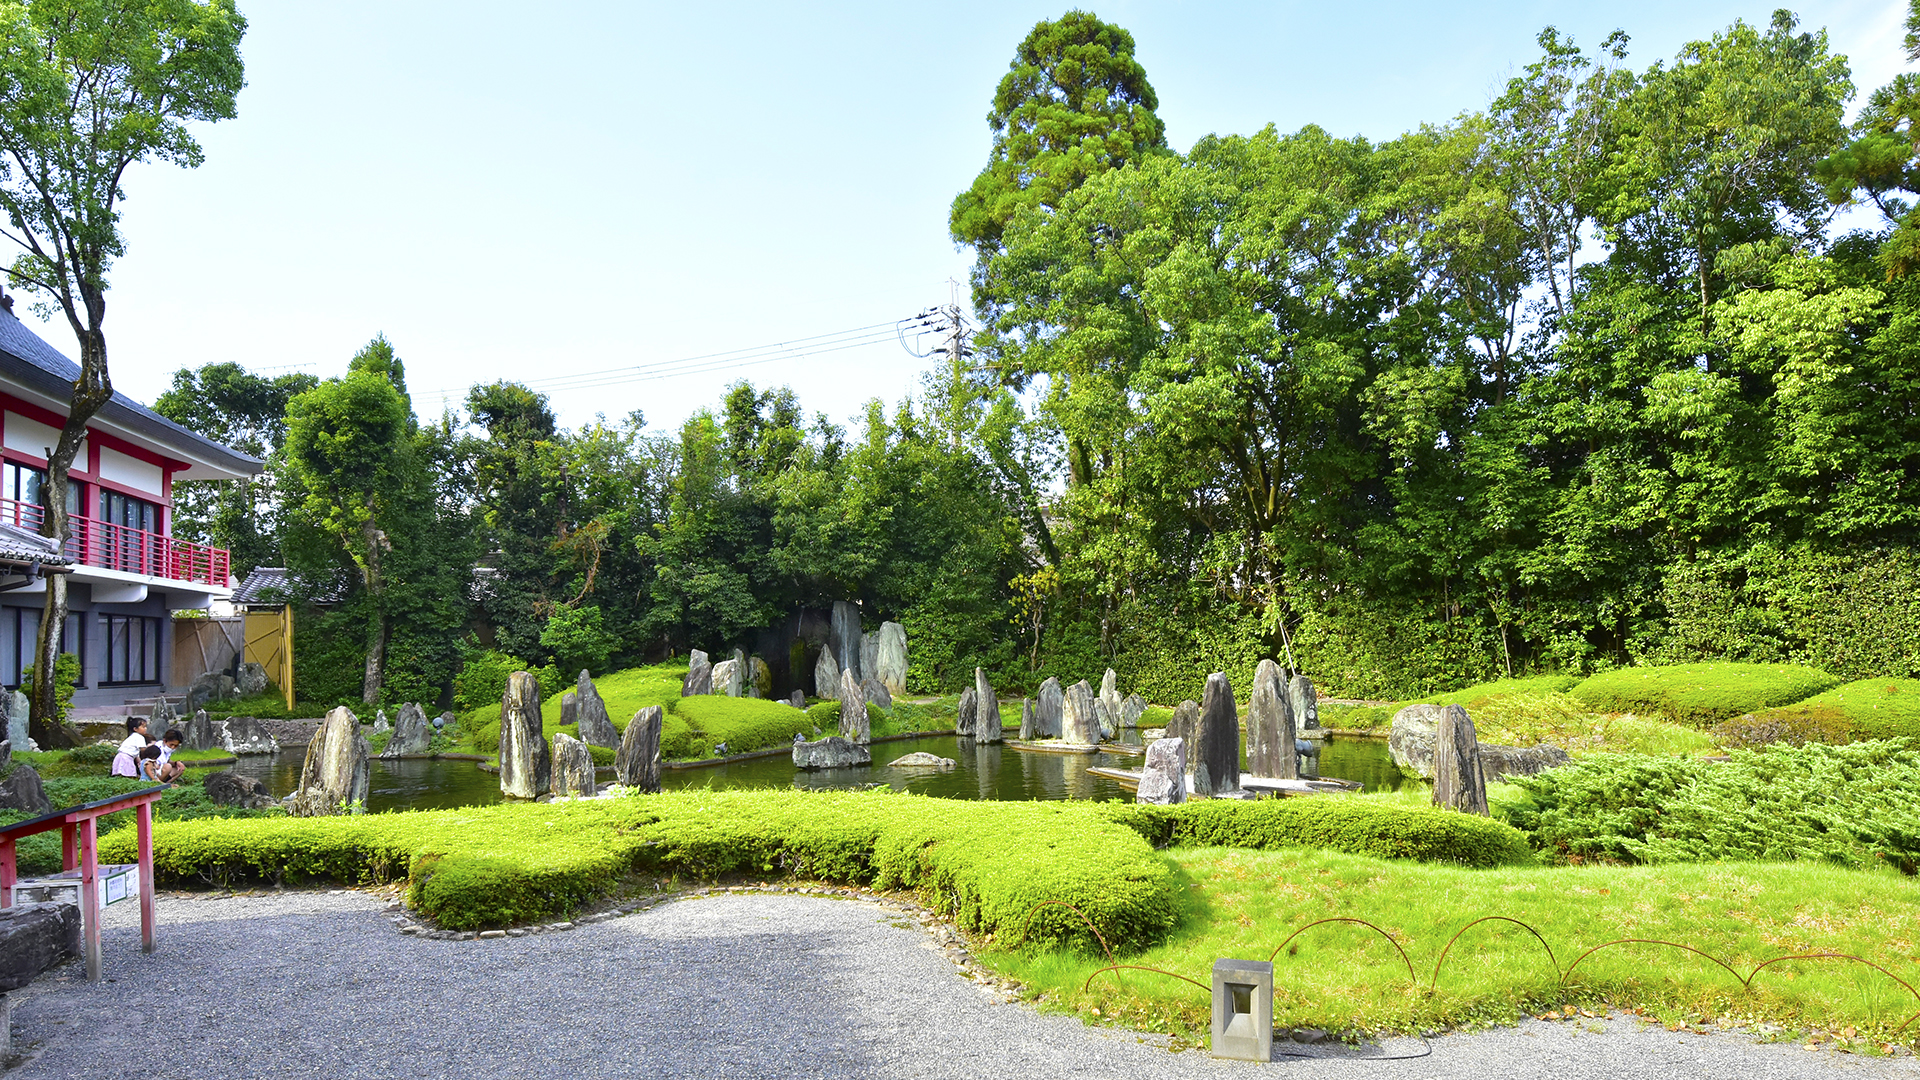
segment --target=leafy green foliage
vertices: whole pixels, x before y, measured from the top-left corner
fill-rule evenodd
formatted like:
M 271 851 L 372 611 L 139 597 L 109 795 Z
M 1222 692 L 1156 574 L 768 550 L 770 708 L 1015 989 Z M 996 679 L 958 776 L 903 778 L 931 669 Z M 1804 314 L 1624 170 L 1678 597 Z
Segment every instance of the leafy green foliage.
M 540 642 L 553 656 L 553 667 L 562 672 L 604 671 L 619 642 L 604 630 L 601 610 L 596 604 L 572 608 L 563 608 L 554 612 L 540 634 Z
M 1715 662 L 1664 667 L 1625 668 L 1593 676 L 1573 687 L 1570 695 L 1591 708 L 1605 712 L 1659 715 L 1680 723 L 1704 726 L 1728 717 L 1769 707 L 1801 701 L 1839 684 L 1839 679 L 1819 670 L 1798 665 Z
M 1920 857 L 1920 756 L 1901 739 L 1836 746 L 1813 744 L 1735 751 L 1724 764 L 1688 759 L 1594 755 L 1546 773 L 1512 780 L 1529 798 L 1505 806 L 1506 821 L 1527 833 L 1536 850 L 1559 860 L 1603 859 L 1654 863 L 1723 860 L 1820 860 L 1852 867 L 1890 865 L 1912 874 Z
M 66 762 L 47 767 L 47 763 L 37 763 L 50 804 L 57 809 L 111 798 L 117 795 L 154 786 L 149 780 L 104 775 L 104 766 L 73 759 L 84 747 L 65 753 Z M 202 778 L 190 771 L 154 804 L 155 823 L 223 819 L 254 819 L 285 815 L 278 807 L 255 810 L 223 806 L 208 799 L 200 782 Z M 22 874 L 58 873 L 61 869 L 60 833 L 58 829 L 19 842 L 20 868 Z M 121 831 L 129 842 L 133 836 L 134 813 L 127 811 L 99 817 L 97 827 L 102 838 Z M 0 826 L 37 816 L 25 812 L 0 809 Z M 103 854 L 103 861 L 134 862 L 138 853 L 110 860 Z
M 1215 846 L 1259 849 L 1315 847 L 1383 858 L 1402 858 L 1485 867 L 1534 863 L 1524 835 L 1507 825 L 1482 817 L 1432 808 L 1411 808 L 1346 797 L 1265 799 L 1256 801 L 1196 800 L 1175 806 L 1120 803 L 1099 803 L 1103 815 L 1132 828 L 1159 848 Z
M 55 659 L 55 716 L 64 723 L 71 708 L 74 694 L 80 675 L 80 657 L 70 653 L 61 653 Z M 31 700 L 33 696 L 34 671 L 31 667 L 24 673 L 21 689 Z

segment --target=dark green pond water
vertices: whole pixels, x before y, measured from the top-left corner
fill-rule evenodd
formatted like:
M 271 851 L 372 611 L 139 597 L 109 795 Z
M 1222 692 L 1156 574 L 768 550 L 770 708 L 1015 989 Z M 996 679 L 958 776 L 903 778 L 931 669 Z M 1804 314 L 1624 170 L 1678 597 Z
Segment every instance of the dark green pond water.
M 665 770 L 663 789 L 857 789 L 878 786 L 947 798 L 1010 801 L 1072 799 L 1106 800 L 1132 797 L 1118 782 L 1087 773 L 1090 767 L 1139 769 L 1141 758 L 1119 754 L 1070 755 L 1023 752 L 1000 745 L 981 746 L 949 736 L 934 736 L 873 745 L 874 765 L 861 768 L 797 771 L 785 755 L 696 768 Z M 469 761 L 441 759 L 389 761 L 374 760 L 371 770 L 368 811 L 450 808 L 493 803 L 500 799 L 498 778 Z M 1389 759 L 1384 739 L 1330 739 L 1321 751 L 1319 775 L 1359 781 L 1370 791 L 1388 790 L 1419 781 L 1406 779 Z M 292 791 L 298 782 L 303 755 L 283 752 L 279 755 L 241 758 L 234 771 L 263 780 L 276 799 Z M 891 768 L 887 763 L 916 751 L 956 760 L 953 770 Z

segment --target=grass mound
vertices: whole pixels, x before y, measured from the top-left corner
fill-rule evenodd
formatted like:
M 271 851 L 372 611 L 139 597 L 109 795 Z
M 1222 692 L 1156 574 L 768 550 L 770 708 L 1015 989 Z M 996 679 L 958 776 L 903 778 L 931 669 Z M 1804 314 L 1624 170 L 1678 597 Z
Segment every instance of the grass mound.
M 1868 679 L 1843 684 L 1795 704 L 1765 710 L 1755 715 L 1757 721 L 1782 725 L 1791 730 L 1807 729 L 1813 732 L 1838 735 L 1842 738 L 1873 739 L 1920 736 L 1920 679 Z
M 1419 808 L 1350 797 L 1268 799 L 1255 801 L 1197 800 L 1176 806 L 1100 803 L 1104 815 L 1132 828 L 1158 847 L 1220 846 L 1255 849 L 1313 847 L 1383 858 L 1407 858 L 1482 867 L 1535 864 L 1526 836 L 1510 826 L 1483 817 L 1430 808 Z
M 678 700 L 674 713 L 662 730 L 662 758 L 672 760 L 698 759 L 714 756 L 716 747 L 725 744 L 727 754 L 745 753 L 790 744 L 796 734 L 811 738 L 816 723 L 806 712 L 783 702 L 715 695 L 699 695 Z
M 1821 670 L 1799 665 L 1712 662 L 1674 666 L 1624 668 L 1589 677 L 1568 692 L 1589 708 L 1603 712 L 1660 715 L 1675 722 L 1703 728 L 1721 720 L 1762 709 L 1800 702 L 1838 685 L 1841 680 Z
M 1060 907 L 1034 908 L 1047 899 L 1072 903 L 1115 948 L 1137 950 L 1164 936 L 1172 927 L 1172 882 L 1168 866 L 1137 833 L 1099 817 L 1090 804 L 961 802 L 886 792 L 692 792 L 623 799 L 304 819 L 181 822 L 155 829 L 156 869 L 164 881 L 251 878 L 359 881 L 409 878 L 409 905 L 452 929 L 470 929 L 559 916 L 596 897 L 614 892 L 628 872 L 808 878 L 915 891 L 934 909 L 953 913 L 962 927 L 978 933 L 1084 950 L 1098 947 L 1086 922 Z M 120 858 L 132 851 L 132 835 L 115 835 L 103 847 L 104 857 Z
M 1920 866 L 1920 755 L 1901 739 L 1848 745 L 1770 746 L 1757 751 L 1736 751 L 1725 764 L 1692 759 L 1595 755 L 1533 777 L 1515 778 L 1510 782 L 1527 795 L 1499 808 L 1507 821 L 1528 834 L 1533 846 L 1555 861 L 1607 860 L 1631 863 L 1674 863 L 1725 860 L 1820 861 L 1856 868 L 1891 865 L 1910 875 Z

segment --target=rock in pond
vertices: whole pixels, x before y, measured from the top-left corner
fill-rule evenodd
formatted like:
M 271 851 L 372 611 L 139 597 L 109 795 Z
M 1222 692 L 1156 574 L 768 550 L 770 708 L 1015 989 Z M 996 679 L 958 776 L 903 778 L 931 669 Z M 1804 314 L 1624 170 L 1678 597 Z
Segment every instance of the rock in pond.
M 983 669 L 976 668 L 975 689 L 975 716 L 973 728 L 973 737 L 977 743 L 1000 743 L 1004 741 L 1004 729 L 996 695 Z
M 840 736 L 830 736 L 814 742 L 798 741 L 794 743 L 792 753 L 795 766 L 804 769 L 839 768 L 871 764 L 871 753 L 867 746 L 858 744 Z
M 1139 728 L 1139 723 L 1149 705 L 1142 696 L 1136 693 L 1129 696 L 1122 701 L 1119 713 L 1119 725 L 1122 729 L 1133 730 Z
M 1246 738 L 1248 769 L 1253 776 L 1274 779 L 1299 779 L 1295 723 L 1283 673 L 1275 660 L 1263 659 L 1258 664 L 1248 708 Z
M 354 804 L 363 805 L 368 795 L 370 774 L 368 744 L 358 719 L 350 710 L 343 706 L 332 709 L 309 743 L 299 785 L 287 802 L 289 813 L 297 817 L 324 816 L 340 813 Z
M 280 745 L 269 729 L 255 718 L 236 716 L 217 723 L 219 743 L 228 753 L 238 756 L 278 753 Z
M 1136 793 L 1136 802 L 1164 805 L 1183 803 L 1187 797 L 1185 740 L 1175 737 L 1156 740 L 1147 749 L 1142 778 Z
M 1190 748 L 1197 734 L 1200 711 L 1198 703 L 1188 699 L 1181 702 L 1176 706 L 1165 730 L 1165 737 L 1182 738 Z
M 432 730 L 421 706 L 416 703 L 409 703 L 402 706 L 397 716 L 390 739 L 379 756 L 382 760 L 423 755 L 427 753 L 432 734 Z
M 1036 738 L 1035 729 L 1035 712 L 1032 700 L 1023 698 L 1022 703 L 1022 718 L 1018 738 L 1023 741 L 1028 741 Z
M 926 752 L 916 752 L 905 755 L 890 762 L 890 766 L 896 768 L 930 768 L 944 770 L 950 770 L 956 767 L 957 763 L 954 759 L 940 756 Z
M 1038 689 L 1035 710 L 1033 739 L 1062 738 L 1064 722 L 1064 692 L 1061 684 L 1057 678 L 1049 677 Z
M 575 695 L 577 701 L 576 716 L 580 741 L 589 745 L 615 750 L 620 744 L 620 733 L 611 722 L 605 703 L 586 670 L 582 670 L 577 679 Z
M 870 728 L 865 699 L 851 671 L 843 670 L 841 674 L 840 698 L 841 710 L 839 735 L 847 740 L 864 748 L 871 740 Z
M 594 764 L 587 744 L 562 732 L 556 732 L 552 738 L 551 790 L 555 797 L 592 797 L 596 790 Z
M 1236 704 L 1232 689 L 1224 674 L 1216 672 L 1209 675 L 1205 686 L 1192 756 L 1193 794 L 1205 796 L 1216 796 L 1240 789 L 1239 757 L 1240 735 Z
M 1321 728 L 1317 708 L 1317 691 L 1315 685 L 1306 676 L 1296 673 L 1288 681 L 1288 696 L 1297 727 L 1305 732 Z
M 661 706 L 650 706 L 636 712 L 623 735 L 615 762 L 616 781 L 625 787 L 636 788 L 648 793 L 658 793 L 661 780 L 660 741 L 664 712 Z
M 955 734 L 961 738 L 972 738 L 978 711 L 977 704 L 977 691 L 975 687 L 964 687 L 960 695 L 956 711 Z
M 503 697 L 498 765 L 502 793 L 512 798 L 531 799 L 547 793 L 551 786 L 551 762 L 549 746 L 543 735 L 540 692 L 537 677 L 526 671 L 518 671 L 511 674 Z
M 1067 743 L 1087 745 L 1101 742 L 1101 732 L 1095 697 L 1091 687 L 1084 679 L 1068 687 L 1064 695 L 1061 740 Z

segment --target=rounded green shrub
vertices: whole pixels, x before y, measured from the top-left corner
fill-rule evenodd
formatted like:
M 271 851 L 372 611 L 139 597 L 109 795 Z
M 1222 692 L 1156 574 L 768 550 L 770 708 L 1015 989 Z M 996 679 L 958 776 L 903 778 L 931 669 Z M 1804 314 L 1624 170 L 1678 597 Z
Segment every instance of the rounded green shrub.
M 1588 707 L 1601 712 L 1658 715 L 1674 721 L 1704 728 L 1721 720 L 1770 707 L 1797 703 L 1836 686 L 1841 680 L 1821 670 L 1800 665 L 1710 662 L 1660 667 L 1632 667 L 1601 673 L 1576 684 L 1568 693 Z
M 1220 846 L 1259 849 L 1315 847 L 1383 858 L 1402 858 L 1485 867 L 1534 864 L 1535 860 L 1525 835 L 1509 825 L 1483 817 L 1441 809 L 1383 805 L 1351 797 L 1327 796 L 1246 801 L 1205 799 L 1172 806 L 1113 803 L 1101 804 L 1103 814 L 1134 829 L 1158 847 Z

